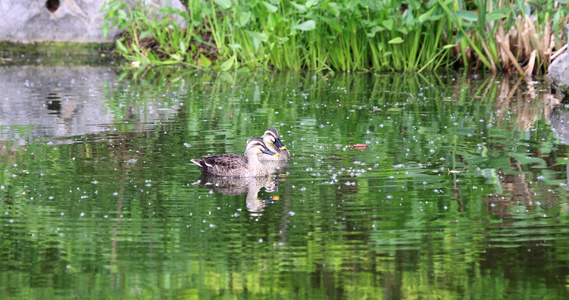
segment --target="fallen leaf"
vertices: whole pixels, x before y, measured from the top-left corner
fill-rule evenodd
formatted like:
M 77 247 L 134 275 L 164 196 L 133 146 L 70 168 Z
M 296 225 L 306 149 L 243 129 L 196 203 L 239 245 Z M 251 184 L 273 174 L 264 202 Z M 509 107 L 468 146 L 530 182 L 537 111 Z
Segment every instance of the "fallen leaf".
M 354 145 L 348 147 L 351 147 L 355 149 L 362 150 L 363 150 L 367 148 L 368 146 L 365 144 L 356 144 Z

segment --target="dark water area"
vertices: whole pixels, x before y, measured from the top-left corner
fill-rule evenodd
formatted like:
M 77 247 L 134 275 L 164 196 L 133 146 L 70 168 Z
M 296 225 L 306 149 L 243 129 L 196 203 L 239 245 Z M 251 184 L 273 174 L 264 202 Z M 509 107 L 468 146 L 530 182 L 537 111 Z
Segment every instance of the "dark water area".
M 249 298 L 272 299 L 466 299 L 528 298 L 565 299 L 569 297 L 569 211 L 567 172 L 569 135 L 565 125 L 569 110 L 544 82 L 497 76 L 471 76 L 459 74 L 342 74 L 331 76 L 304 73 L 208 74 L 196 73 L 170 80 L 125 80 L 109 67 L 52 67 L 20 66 L 0 68 L 0 131 L 0 299 L 118 299 L 172 299 Z M 190 159 L 212 154 L 243 153 L 247 138 L 262 135 L 266 128 L 276 128 L 293 157 L 289 164 L 275 168 L 269 177 L 239 179 L 203 177 Z

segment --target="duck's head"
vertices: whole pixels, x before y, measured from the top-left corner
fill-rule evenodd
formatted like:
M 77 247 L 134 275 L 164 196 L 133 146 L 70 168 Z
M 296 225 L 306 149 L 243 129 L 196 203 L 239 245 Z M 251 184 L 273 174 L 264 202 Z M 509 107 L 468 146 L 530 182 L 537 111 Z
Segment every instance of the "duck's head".
M 267 147 L 260 138 L 250 138 L 247 142 L 245 153 L 246 156 L 253 155 L 257 155 L 262 153 L 273 156 L 278 156 L 280 155 L 268 149 Z
M 263 142 L 268 145 L 274 144 L 278 149 L 283 150 L 288 149 L 282 143 L 279 138 L 279 137 L 278 133 L 276 129 L 267 129 L 264 134 L 263 137 Z

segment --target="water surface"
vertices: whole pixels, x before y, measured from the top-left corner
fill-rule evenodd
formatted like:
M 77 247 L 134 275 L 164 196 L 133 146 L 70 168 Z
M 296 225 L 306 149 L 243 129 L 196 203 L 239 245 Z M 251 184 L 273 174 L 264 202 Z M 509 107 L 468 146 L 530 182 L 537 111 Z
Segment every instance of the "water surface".
M 373 75 L 343 74 L 332 76 L 298 73 L 214 74 L 191 74 L 169 80 L 154 79 L 124 80 L 107 67 L 11 67 L 1 69 L 0 86 L 5 92 L 0 101 L 0 298 L 83 298 L 106 299 L 173 298 L 360 299 L 567 298 L 569 241 L 568 226 L 566 108 L 544 83 L 488 76 L 379 74 Z M 227 180 L 203 177 L 189 159 L 211 154 L 243 153 L 247 138 L 260 135 L 268 128 L 276 128 L 294 157 L 289 165 L 276 169 L 271 177 L 247 180 Z

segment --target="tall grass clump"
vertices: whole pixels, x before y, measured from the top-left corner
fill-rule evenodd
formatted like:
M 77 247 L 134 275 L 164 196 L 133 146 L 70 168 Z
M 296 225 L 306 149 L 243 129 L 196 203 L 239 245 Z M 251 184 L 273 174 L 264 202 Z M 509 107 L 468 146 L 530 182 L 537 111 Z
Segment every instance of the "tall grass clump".
M 209 66 L 212 62 L 203 54 L 210 52 L 215 47 L 208 40 L 204 40 L 204 36 L 190 26 L 184 28 L 176 21 L 180 19 L 190 20 L 189 12 L 172 9 L 157 9 L 153 7 L 146 7 L 143 2 L 137 2 L 132 6 L 118 0 L 113 0 L 104 4 L 102 9 L 106 11 L 105 19 L 107 22 L 103 28 L 105 36 L 112 25 L 124 30 L 123 34 L 116 42 L 116 48 L 121 55 L 132 62 L 134 66 L 165 65 L 173 65 L 180 64 L 195 68 Z M 180 16 L 177 19 L 171 16 Z
M 412 71 L 433 70 L 446 67 L 466 67 L 471 69 L 510 70 L 525 75 L 545 72 L 553 52 L 562 46 L 562 29 L 569 11 L 565 3 L 549 0 L 524 1 L 488 0 L 429 0 L 425 1 L 365 0 L 327 1 L 305 0 L 290 1 L 272 0 L 187 0 L 188 12 L 158 11 L 163 14 L 177 13 L 187 21 L 187 28 L 182 28 L 166 18 L 159 20 L 149 16 L 148 9 L 141 6 L 130 8 L 118 0 L 112 0 L 105 5 L 109 25 L 117 25 L 128 33 L 116 43 L 119 52 L 130 60 L 146 65 L 179 64 L 195 67 L 217 68 L 223 70 L 261 68 L 282 70 L 351 71 Z M 142 41 L 151 37 L 156 41 L 151 47 L 144 47 Z

